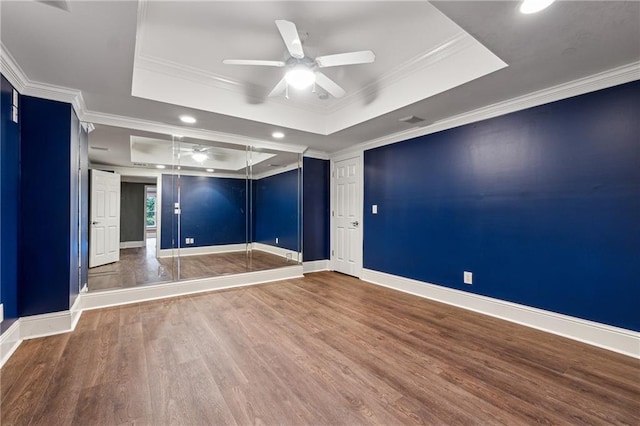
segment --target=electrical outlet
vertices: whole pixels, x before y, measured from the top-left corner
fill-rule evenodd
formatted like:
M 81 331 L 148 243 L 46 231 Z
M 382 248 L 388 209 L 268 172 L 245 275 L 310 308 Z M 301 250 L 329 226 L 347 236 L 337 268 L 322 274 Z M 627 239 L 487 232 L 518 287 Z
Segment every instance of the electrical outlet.
M 378 206 L 376 205 L 372 205 L 372 214 L 377 214 L 378 212 Z
M 464 284 L 471 285 L 473 284 L 473 276 L 472 272 L 464 271 L 463 277 L 464 283 Z
M 275 243 L 278 244 L 279 243 L 279 239 L 277 236 L 275 239 Z

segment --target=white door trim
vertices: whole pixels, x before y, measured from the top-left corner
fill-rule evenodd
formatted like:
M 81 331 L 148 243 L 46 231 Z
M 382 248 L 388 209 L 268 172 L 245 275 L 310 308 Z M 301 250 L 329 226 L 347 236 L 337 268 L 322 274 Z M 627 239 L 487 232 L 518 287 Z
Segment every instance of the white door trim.
M 336 237 L 335 236 L 335 231 L 334 214 L 336 201 L 335 200 L 336 194 L 335 183 L 335 163 L 352 158 L 359 158 L 359 162 L 360 166 L 358 170 L 357 180 L 359 188 L 356 203 L 359 214 L 358 220 L 360 224 L 359 240 L 357 243 L 360 251 L 359 264 L 357 264 L 354 276 L 360 278 L 362 274 L 363 264 L 363 244 L 364 232 L 363 209 L 364 185 L 363 169 L 364 169 L 364 150 L 358 150 L 344 154 L 330 157 L 330 266 L 331 270 L 335 270 L 335 262 L 334 258 Z

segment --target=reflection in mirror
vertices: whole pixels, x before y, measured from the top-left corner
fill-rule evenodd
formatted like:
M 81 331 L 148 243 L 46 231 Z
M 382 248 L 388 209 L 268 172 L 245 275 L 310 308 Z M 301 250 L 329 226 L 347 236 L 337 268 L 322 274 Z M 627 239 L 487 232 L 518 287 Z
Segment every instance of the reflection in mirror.
M 89 137 L 89 153 L 91 169 L 121 176 L 120 194 L 110 196 L 119 200 L 119 241 L 109 243 L 118 248 L 119 260 L 89 268 L 88 286 L 90 291 L 129 287 L 181 280 L 187 280 L 263 270 L 299 264 L 301 260 L 301 154 L 182 137 L 97 125 Z M 92 234 L 90 245 L 98 247 L 100 233 Z
M 158 256 L 159 220 L 161 216 L 159 198 L 161 168 L 172 174 L 173 163 L 169 160 L 138 164 L 132 157 L 131 146 L 133 136 L 142 136 L 164 141 L 171 144 L 171 136 L 144 132 L 134 132 L 128 129 L 97 125 L 89 135 L 89 159 L 90 165 L 89 200 L 89 260 L 88 291 L 132 287 L 175 280 L 174 259 L 170 257 L 163 259 Z M 114 182 L 107 189 L 101 184 L 105 182 Z
M 252 249 L 249 260 L 254 269 L 261 261 L 274 262 L 273 267 L 279 262 L 283 261 L 287 264 L 296 264 L 302 262 L 301 225 L 301 215 L 302 161 L 301 154 L 291 153 L 283 154 L 268 161 L 260 161 L 260 156 L 270 151 L 258 148 L 252 148 L 249 153 L 252 172 L 251 187 L 251 202 L 252 208 L 251 233 Z

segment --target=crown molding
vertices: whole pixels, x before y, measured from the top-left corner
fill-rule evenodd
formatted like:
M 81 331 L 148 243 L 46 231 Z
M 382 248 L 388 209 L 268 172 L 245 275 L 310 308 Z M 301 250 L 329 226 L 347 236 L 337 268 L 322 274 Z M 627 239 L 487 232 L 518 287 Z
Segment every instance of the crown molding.
M 410 129 L 361 143 L 330 154 L 331 159 L 338 157 L 395 143 L 468 124 L 549 103 L 626 83 L 640 79 L 640 60 L 632 63 L 589 76 L 568 82 L 480 108 L 439 121 L 429 125 Z
M 18 92 L 24 95 L 63 102 L 71 104 L 81 121 L 86 111 L 86 107 L 82 93 L 80 90 L 44 83 L 34 81 L 30 80 L 18 64 L 4 44 L 0 43 L 0 70 Z
M 30 80 L 15 60 L 5 45 L 0 42 L 0 71 L 20 94 L 63 102 L 70 103 L 81 121 L 97 124 L 107 125 L 165 134 L 179 134 L 184 136 L 206 140 L 224 142 L 237 145 L 250 146 L 289 152 L 301 153 L 307 150 L 306 146 L 287 144 L 226 133 L 177 126 L 146 120 L 92 111 L 87 109 L 82 92 L 78 90 Z
M 211 172 L 202 172 L 194 170 L 179 170 L 170 168 L 164 169 L 137 167 L 128 167 L 108 165 L 97 163 L 90 163 L 88 168 L 119 173 L 122 176 L 141 177 L 154 178 L 159 179 L 162 175 L 189 176 L 210 177 L 221 178 L 240 179 L 245 180 L 247 176 L 229 173 Z
M 273 176 L 290 171 L 300 169 L 301 171 L 301 167 L 297 162 L 285 166 L 274 168 L 273 170 L 269 170 L 258 174 L 253 175 L 251 178 L 253 180 L 258 180 Z
M 17 63 L 4 44 L 0 41 L 0 71 L 2 74 L 12 85 L 19 93 L 23 93 L 27 84 L 29 81 L 21 67 Z
M 305 157 L 318 159 L 323 160 L 329 160 L 330 158 L 330 154 L 326 152 L 315 150 L 309 149 L 305 151 L 304 152 L 303 156 Z
M 387 88 L 417 72 L 425 69 L 455 54 L 460 52 L 474 43 L 474 39 L 464 32 L 460 32 L 453 36 L 433 48 L 419 54 L 395 67 L 367 85 L 343 98 L 337 100 L 329 107 L 327 112 L 331 114 L 341 110 L 356 102 L 361 102 L 369 98 L 382 89 Z
M 87 111 L 84 115 L 84 121 L 88 121 L 92 123 L 126 128 L 169 135 L 180 135 L 184 137 L 194 138 L 204 140 L 222 142 L 245 146 L 250 146 L 289 152 L 300 153 L 304 152 L 308 148 L 305 146 L 281 143 L 239 135 L 232 134 L 201 129 L 190 128 L 178 126 L 152 121 L 122 116 L 91 111 Z

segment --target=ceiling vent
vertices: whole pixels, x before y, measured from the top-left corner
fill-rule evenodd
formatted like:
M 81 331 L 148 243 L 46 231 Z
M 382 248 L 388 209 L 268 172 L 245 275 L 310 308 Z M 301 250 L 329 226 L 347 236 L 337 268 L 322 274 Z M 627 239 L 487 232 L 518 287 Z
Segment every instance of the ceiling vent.
M 425 121 L 425 119 L 412 115 L 402 118 L 400 118 L 399 121 L 402 122 L 409 124 L 413 124 Z

